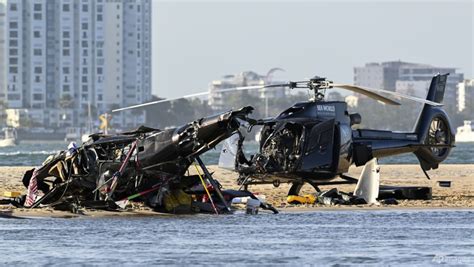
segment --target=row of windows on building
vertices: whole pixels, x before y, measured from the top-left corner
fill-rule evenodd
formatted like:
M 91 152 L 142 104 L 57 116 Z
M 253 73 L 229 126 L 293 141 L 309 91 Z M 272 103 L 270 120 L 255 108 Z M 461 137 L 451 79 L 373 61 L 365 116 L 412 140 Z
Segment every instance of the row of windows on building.
M 12 38 L 18 38 L 18 31 L 14 30 L 11 30 L 9 33 L 9 37 Z M 42 38 L 41 31 L 35 30 L 37 31 L 33 31 L 33 37 L 36 38 Z M 66 32 L 63 32 L 63 38 L 70 38 L 70 35 L 68 31 L 64 31 Z M 82 41 L 82 46 L 87 47 L 87 41 Z M 83 38 L 87 38 L 88 37 L 87 32 L 83 32 Z M 132 32 L 129 32 L 128 35 L 130 37 L 134 37 L 132 36 L 136 33 Z M 137 33 L 137 38 L 139 41 L 141 37 L 140 34 L 141 33 Z M 140 31 L 140 28 L 138 28 L 137 31 Z M 88 28 L 84 29 L 87 30 L 87 29 Z
M 38 3 L 35 3 L 33 6 L 33 10 L 36 11 L 42 11 L 42 4 Z M 18 11 L 18 5 L 15 3 L 11 3 L 10 6 L 10 11 Z
M 11 93 L 9 94 L 8 95 L 8 100 L 18 101 L 21 100 L 21 94 L 15 93 Z M 41 101 L 46 100 L 42 97 L 46 94 L 42 93 L 34 93 L 33 96 L 33 100 L 36 101 Z M 83 93 L 82 92 L 81 97 L 83 101 L 88 101 L 89 99 L 89 94 L 87 93 Z M 127 94 L 126 97 L 128 98 L 132 98 L 137 97 L 135 98 L 140 99 L 139 95 L 133 94 Z M 97 101 L 102 103 L 103 99 L 103 94 L 97 94 Z M 67 95 L 72 96 L 69 94 L 69 90 L 63 90 L 63 91 L 62 95 L 65 96 Z M 116 98 L 120 98 L 120 94 L 116 94 Z M 137 91 L 140 92 L 140 90 Z
M 9 64 L 12 65 L 18 65 L 19 61 L 18 57 L 10 57 L 9 60 Z M 43 49 L 33 49 L 33 55 L 36 56 L 42 56 L 43 52 L 42 54 Z M 18 49 L 14 48 L 16 49 L 10 49 L 10 56 L 14 56 L 18 55 Z M 68 49 L 63 49 L 63 56 L 69 56 L 70 54 L 70 50 Z M 10 68 L 10 72 L 13 73 L 17 73 L 17 67 L 13 66 L 11 67 Z M 97 50 L 97 56 L 102 58 L 103 54 L 102 50 Z M 87 56 L 88 55 L 87 50 L 83 50 L 83 56 Z M 87 60 L 85 57 L 83 60 L 83 64 L 87 64 Z M 117 63 L 121 63 L 119 59 L 117 59 Z
M 9 37 L 12 38 L 18 38 L 18 31 L 14 31 L 19 28 L 18 27 L 18 22 L 10 22 L 9 27 L 10 25 L 11 32 L 10 30 Z M 36 38 L 41 38 L 41 31 L 37 30 L 33 31 L 33 37 Z M 63 31 L 63 38 L 70 38 L 70 32 L 68 31 Z M 82 27 L 81 25 L 82 30 L 88 30 L 88 23 L 82 23 Z M 82 38 L 88 38 L 88 33 L 87 31 L 83 31 L 82 36 Z M 134 32 L 130 32 L 129 31 L 128 36 L 133 37 Z M 140 37 L 140 33 L 137 33 L 137 39 L 140 40 L 141 36 Z M 142 30 L 139 28 L 137 28 L 137 32 L 138 31 Z M 119 23 L 116 27 L 120 27 Z
M 12 65 L 12 66 L 9 67 L 9 73 L 17 74 L 18 72 L 18 67 L 13 65 L 17 65 L 18 65 L 18 58 L 11 57 L 9 61 L 10 65 Z M 34 73 L 37 74 L 42 74 L 42 67 L 40 67 L 36 66 L 35 68 L 34 66 Z M 101 75 L 103 75 L 103 68 L 101 67 L 97 67 L 96 70 L 96 74 Z M 63 67 L 63 74 L 70 74 L 70 68 L 68 67 Z M 82 68 L 82 73 L 84 74 L 88 74 L 88 68 Z M 117 59 L 117 63 L 120 63 L 120 61 L 121 60 Z M 83 61 L 83 63 L 87 63 L 87 61 Z M 140 75 L 140 71 L 136 74 Z
M 43 11 L 42 10 L 42 4 L 36 2 L 33 6 L 33 10 L 37 12 Z M 67 12 L 71 11 L 71 4 L 65 3 L 62 6 L 62 11 Z M 15 3 L 11 3 L 10 6 L 10 10 L 13 11 L 18 11 L 18 5 Z M 82 12 L 88 12 L 89 10 L 89 4 L 82 4 L 82 9 L 81 7 Z M 97 5 L 97 12 L 103 12 L 103 5 Z M 141 12 L 141 6 L 137 4 L 137 12 Z M 129 5 L 129 9 L 133 9 L 135 5 Z M 121 5 L 117 5 L 117 9 L 119 10 Z
M 46 94 L 40 93 L 34 93 L 33 96 L 32 100 L 34 101 L 38 101 L 42 102 L 45 100 L 44 95 Z M 16 101 L 21 100 L 21 95 L 19 94 L 8 94 L 8 100 L 14 100 Z M 82 101 L 88 101 L 89 99 L 89 94 L 81 94 Z M 102 94 L 98 94 L 97 96 L 97 100 L 98 102 L 102 102 L 103 100 L 103 96 Z M 34 103 L 33 107 L 36 108 L 40 108 L 43 107 L 37 104 L 35 105 Z M 66 93 L 62 95 L 64 96 L 69 95 L 69 96 L 71 95 Z M 121 95 L 117 95 L 117 98 L 121 97 L 119 96 Z
M 42 67 L 34 67 L 34 73 L 37 74 L 42 74 Z M 33 80 L 37 83 L 41 83 L 41 76 L 37 75 L 34 75 L 35 79 Z M 81 78 L 81 82 L 84 83 L 88 83 L 88 76 L 82 76 Z M 67 75 L 65 76 L 64 77 L 64 83 L 68 83 L 70 82 Z M 69 91 L 69 85 L 65 85 L 63 88 L 64 91 Z M 102 73 L 102 68 L 97 68 L 97 72 L 100 76 Z M 83 91 L 88 91 L 88 87 L 83 85 L 82 88 Z M 12 82 L 16 82 L 16 75 L 12 76 Z M 87 74 L 87 68 L 83 68 L 83 74 Z M 98 77 L 98 81 L 99 83 L 103 81 L 102 77 Z M 12 73 L 16 73 L 18 69 L 15 69 Z M 120 77 L 117 77 L 117 80 L 120 80 Z M 140 75 L 140 72 L 136 74 Z M 12 68 L 17 68 L 15 67 L 9 67 Z M 67 73 L 69 73 L 68 69 Z M 66 74 L 66 72 L 62 73 Z M 137 82 L 140 83 L 140 81 Z M 13 90 L 14 92 L 14 87 Z

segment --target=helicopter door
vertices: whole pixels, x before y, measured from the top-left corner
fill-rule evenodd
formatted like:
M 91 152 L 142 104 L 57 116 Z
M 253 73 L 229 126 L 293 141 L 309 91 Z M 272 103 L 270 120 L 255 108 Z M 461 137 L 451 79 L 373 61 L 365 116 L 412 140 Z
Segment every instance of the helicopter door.
M 227 139 L 223 142 L 223 147 L 222 147 L 218 165 L 221 168 L 230 170 L 234 171 L 236 169 L 237 159 L 238 150 L 239 136 L 238 134 L 234 134 Z
M 309 133 L 306 138 L 307 144 L 304 151 L 302 163 L 302 171 L 330 170 L 332 169 L 334 148 L 334 133 L 335 121 L 336 120 L 333 119 L 317 124 L 316 124 L 310 128 L 306 128 Z

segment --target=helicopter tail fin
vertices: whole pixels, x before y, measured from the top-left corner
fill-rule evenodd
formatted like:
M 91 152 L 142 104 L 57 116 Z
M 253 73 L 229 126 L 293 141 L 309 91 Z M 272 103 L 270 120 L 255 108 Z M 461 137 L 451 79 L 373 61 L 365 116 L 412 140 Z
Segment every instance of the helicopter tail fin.
M 447 74 L 438 74 L 432 78 L 432 80 L 428 91 L 427 98 L 425 99 L 435 102 L 440 103 L 443 101 L 447 80 L 449 73 L 445 73 Z
M 418 120 L 415 131 L 417 133 L 420 146 L 414 153 L 417 157 L 424 171 L 438 168 L 439 163 L 447 158 L 454 143 L 454 130 L 450 124 L 450 121 L 446 112 L 442 107 L 438 107 L 427 104 L 425 104 Z M 430 85 L 426 99 L 435 102 L 440 103 L 443 101 L 445 92 L 448 74 L 439 74 L 433 77 Z

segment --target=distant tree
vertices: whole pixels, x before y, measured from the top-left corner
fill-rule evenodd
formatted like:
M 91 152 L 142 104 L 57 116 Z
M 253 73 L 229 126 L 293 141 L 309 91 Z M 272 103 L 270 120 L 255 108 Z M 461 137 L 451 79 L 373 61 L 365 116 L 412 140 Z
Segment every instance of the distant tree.
M 159 128 L 163 128 L 167 126 L 173 125 L 176 120 L 176 115 L 171 112 L 171 102 L 165 102 L 143 107 L 146 112 L 146 124 L 151 127 Z M 150 101 L 155 101 L 162 100 L 165 98 L 156 97 L 158 96 L 153 95 Z
M 194 115 L 195 113 L 190 101 L 186 99 L 177 99 L 179 100 L 172 101 L 171 104 L 172 105 L 170 110 L 176 117 L 176 121 L 172 124 L 175 126 L 183 124 L 196 119 Z
M 215 113 L 215 111 L 209 106 L 207 101 L 203 101 L 197 98 L 189 100 L 190 104 L 194 111 L 194 115 L 197 119 L 198 118 L 209 116 Z

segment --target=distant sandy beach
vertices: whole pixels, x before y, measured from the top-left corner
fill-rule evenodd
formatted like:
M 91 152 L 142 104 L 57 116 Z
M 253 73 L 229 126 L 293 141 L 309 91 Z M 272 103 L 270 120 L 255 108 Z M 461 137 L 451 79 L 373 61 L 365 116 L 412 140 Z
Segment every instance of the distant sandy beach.
M 282 211 L 287 212 L 323 210 L 340 210 L 391 209 L 474 209 L 474 164 L 449 164 L 440 166 L 437 170 L 429 172 L 431 180 L 426 178 L 418 165 L 381 165 L 381 185 L 431 186 L 433 191 L 433 200 L 400 200 L 398 205 L 364 205 L 342 206 L 338 205 L 326 206 L 320 204 L 312 205 L 290 205 L 286 203 L 286 199 L 289 185 L 281 184 L 277 189 L 271 185 L 257 185 L 249 187 L 250 191 L 265 195 L 266 201 Z M 22 186 L 21 179 L 24 172 L 33 167 L 0 167 L 0 194 L 6 191 L 19 191 L 26 194 L 26 189 Z M 0 213 L 9 216 L 34 216 L 63 217 L 67 218 L 78 216 L 67 212 L 61 212 L 46 208 L 32 210 L 0 205 Z M 158 214 L 144 207 L 119 212 L 90 211 L 86 210 L 83 214 L 93 216 L 170 216 L 163 214 Z M 214 173 L 214 178 L 218 179 L 225 189 L 237 189 L 236 179 L 237 174 L 230 171 L 220 169 L 216 166 L 209 166 L 209 170 Z M 337 185 L 338 190 L 345 192 L 352 192 L 355 185 Z M 350 169 L 349 175 L 358 177 L 362 169 L 354 167 Z M 451 181 L 451 187 L 447 188 L 438 186 L 438 181 Z M 314 193 L 314 188 L 305 185 L 301 194 Z M 322 190 L 330 189 L 337 186 L 322 186 Z

